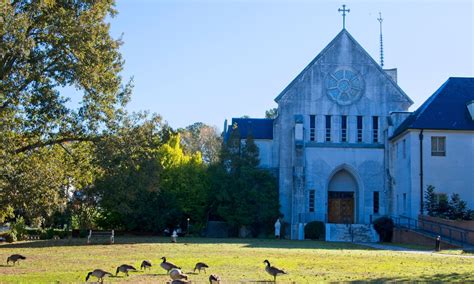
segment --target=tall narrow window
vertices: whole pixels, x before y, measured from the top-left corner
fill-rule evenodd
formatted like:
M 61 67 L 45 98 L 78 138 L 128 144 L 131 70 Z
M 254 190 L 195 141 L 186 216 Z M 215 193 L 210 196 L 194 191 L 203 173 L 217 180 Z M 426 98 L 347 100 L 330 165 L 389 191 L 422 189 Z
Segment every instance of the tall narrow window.
M 373 141 L 374 143 L 378 143 L 379 139 L 378 140 L 379 130 L 379 120 L 377 116 L 373 116 Z
M 309 212 L 314 212 L 315 210 L 315 190 L 310 190 L 309 193 Z
M 363 130 L 363 117 L 361 116 L 357 116 L 357 142 L 362 142 L 363 134 L 362 136 Z
M 341 141 L 343 142 L 347 142 L 347 116 L 343 115 L 341 118 Z
M 378 214 L 379 212 L 379 193 L 378 191 L 374 191 L 373 194 L 373 212 L 374 214 Z
M 316 119 L 315 115 L 310 115 L 310 141 L 315 141 L 315 136 L 316 138 L 315 131 Z
M 403 193 L 403 212 L 406 213 L 407 213 L 407 194 L 405 193 Z
M 434 136 L 432 137 L 431 138 L 431 155 L 434 156 L 446 156 L 446 137 L 440 137 Z
M 331 140 L 331 117 L 330 115 L 326 115 L 325 117 L 326 119 L 326 123 L 325 140 L 326 142 L 330 142 Z
M 406 139 L 403 139 L 402 144 L 403 157 L 405 160 L 406 156 Z

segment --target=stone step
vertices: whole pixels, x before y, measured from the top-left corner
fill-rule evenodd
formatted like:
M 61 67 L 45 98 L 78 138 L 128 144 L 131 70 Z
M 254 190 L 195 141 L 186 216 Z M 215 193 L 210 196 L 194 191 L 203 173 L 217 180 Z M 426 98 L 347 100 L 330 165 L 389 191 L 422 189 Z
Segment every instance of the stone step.
M 343 242 L 378 242 L 379 238 L 372 225 L 368 224 L 329 224 L 329 222 L 326 226 L 326 241 Z

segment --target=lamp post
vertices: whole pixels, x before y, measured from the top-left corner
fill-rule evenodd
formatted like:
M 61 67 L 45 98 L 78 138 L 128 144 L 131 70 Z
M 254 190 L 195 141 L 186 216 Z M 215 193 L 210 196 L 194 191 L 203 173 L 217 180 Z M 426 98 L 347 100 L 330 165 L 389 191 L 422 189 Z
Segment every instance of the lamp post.
M 186 235 L 189 235 L 189 225 L 190 219 L 188 216 L 187 221 L 187 228 Z

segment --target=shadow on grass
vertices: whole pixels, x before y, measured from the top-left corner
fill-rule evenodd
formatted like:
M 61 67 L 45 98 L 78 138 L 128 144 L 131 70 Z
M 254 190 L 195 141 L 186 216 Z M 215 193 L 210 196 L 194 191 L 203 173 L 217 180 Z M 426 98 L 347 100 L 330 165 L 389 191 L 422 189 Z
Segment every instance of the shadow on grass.
M 468 282 L 472 282 L 473 273 L 455 273 L 439 274 L 429 275 L 418 277 L 409 278 L 407 277 L 385 277 L 368 279 L 349 281 L 351 283 L 374 283 L 397 282 L 423 282 L 421 283 L 430 282 Z
M 308 240 L 304 241 L 288 240 L 262 239 L 249 239 L 227 238 L 201 238 L 183 237 L 178 239 L 178 243 L 172 244 L 177 246 L 184 245 L 209 244 L 232 244 L 241 245 L 247 248 L 274 248 L 297 249 L 318 249 L 341 250 L 355 249 L 360 250 L 374 250 L 371 248 L 350 243 L 339 243 L 319 241 L 312 241 Z M 49 247 L 72 246 L 114 246 L 140 244 L 171 244 L 169 238 L 165 237 L 146 237 L 124 236 L 115 238 L 115 244 L 99 243 L 86 244 L 86 239 L 73 239 L 51 240 L 46 240 L 28 241 L 6 244 L 0 244 L 0 249 L 5 248 L 38 248 Z

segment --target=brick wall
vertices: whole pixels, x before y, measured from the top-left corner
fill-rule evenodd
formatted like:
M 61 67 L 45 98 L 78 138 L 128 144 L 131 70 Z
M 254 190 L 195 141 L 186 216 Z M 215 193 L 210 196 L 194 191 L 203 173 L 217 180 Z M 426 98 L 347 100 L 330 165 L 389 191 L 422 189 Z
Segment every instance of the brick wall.
M 392 242 L 396 243 L 409 244 L 421 245 L 428 246 L 432 246 L 435 250 L 435 238 L 426 236 L 416 232 L 404 229 L 394 228 L 394 233 Z M 458 247 L 448 243 L 441 241 L 441 249 L 459 248 Z
M 429 222 L 433 222 L 442 224 L 461 229 L 467 231 L 465 240 L 470 244 L 474 245 L 474 221 L 462 221 L 450 220 L 434 217 L 423 215 L 424 216 L 419 215 L 419 225 L 424 229 L 432 232 L 436 234 L 439 233 L 446 235 L 449 235 L 449 230 L 445 228 L 444 229 L 440 227 L 435 225 L 433 226 L 429 223 L 424 223 L 423 221 Z M 460 232 L 453 230 L 451 232 L 452 238 L 457 240 L 464 241 L 462 236 Z

